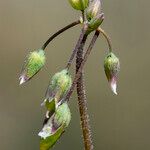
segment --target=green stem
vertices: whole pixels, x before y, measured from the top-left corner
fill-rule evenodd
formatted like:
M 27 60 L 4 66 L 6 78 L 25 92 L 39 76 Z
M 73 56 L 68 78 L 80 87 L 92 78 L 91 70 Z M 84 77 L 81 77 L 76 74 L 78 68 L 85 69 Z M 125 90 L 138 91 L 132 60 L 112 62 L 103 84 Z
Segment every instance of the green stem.
M 85 21 L 85 17 L 84 10 L 82 10 L 82 14 L 83 22 Z
M 43 45 L 41 49 L 45 50 L 45 49 L 52 40 L 59 35 L 70 28 L 75 26 L 79 24 L 80 24 L 80 20 L 76 20 L 78 21 L 73 22 L 70 24 L 59 30 L 50 37 Z

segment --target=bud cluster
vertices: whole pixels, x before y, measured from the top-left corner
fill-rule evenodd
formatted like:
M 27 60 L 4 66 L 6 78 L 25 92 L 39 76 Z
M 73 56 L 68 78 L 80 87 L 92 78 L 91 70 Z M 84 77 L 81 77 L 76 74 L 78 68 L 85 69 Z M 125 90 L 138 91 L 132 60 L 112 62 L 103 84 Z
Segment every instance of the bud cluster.
M 102 13 L 101 6 L 101 0 L 69 0 L 70 3 L 72 7 L 78 10 L 85 11 L 86 15 L 86 19 L 89 25 L 89 29 L 88 32 L 90 32 L 97 29 L 101 24 L 104 19 L 104 14 Z
M 117 79 L 118 73 L 120 69 L 120 64 L 119 60 L 112 51 L 112 48 L 110 40 L 106 33 L 99 27 L 104 19 L 104 15 L 102 12 L 101 4 L 101 0 L 69 0 L 70 4 L 74 9 L 82 11 L 82 18 L 79 20 L 70 24 L 57 32 L 50 37 L 44 44 L 41 49 L 31 52 L 27 57 L 24 63 L 19 80 L 20 80 L 20 85 L 28 81 L 35 75 L 36 75 L 45 64 L 46 60 L 45 53 L 45 49 L 48 44 L 57 36 L 61 33 L 70 28 L 80 23 L 84 25 L 82 32 L 80 36 L 76 46 L 68 62 L 67 69 L 64 69 L 53 76 L 49 84 L 46 92 L 44 101 L 42 104 L 46 109 L 46 113 L 44 122 L 42 130 L 37 134 L 41 137 L 40 146 L 40 150 L 49 150 L 57 141 L 63 133 L 70 122 L 71 118 L 71 113 L 69 108 L 68 101 L 66 98 L 73 91 L 72 87 L 75 87 L 81 74 L 83 66 L 87 59 L 87 57 L 90 53 L 91 49 L 92 49 L 100 32 L 106 39 L 109 47 L 109 51 L 108 55 L 104 58 L 104 67 L 105 73 L 111 88 L 114 94 L 117 94 L 116 87 L 117 89 Z M 80 58 L 78 55 L 80 49 L 84 48 L 85 41 L 85 35 L 88 36 L 88 34 L 96 29 L 96 31 L 87 50 L 83 57 L 83 61 L 81 57 L 81 63 L 79 70 L 75 77 L 73 84 L 72 85 L 72 80 L 68 70 L 69 70 L 70 65 L 73 61 L 74 56 L 77 55 L 77 58 Z M 79 112 L 84 112 L 88 116 L 86 113 L 85 104 L 79 102 L 80 108 L 83 110 Z M 78 97 L 82 96 L 83 91 L 80 87 L 81 95 L 78 93 Z M 86 116 L 82 121 L 88 122 Z M 83 125 L 82 128 L 90 128 Z M 87 27 L 86 30 L 84 27 Z M 90 140 L 90 134 L 89 137 Z M 78 66 L 78 61 L 77 64 Z
M 69 124 L 71 119 L 71 115 L 69 107 L 67 102 L 62 100 L 65 96 L 70 88 L 72 83 L 72 80 L 69 74 L 67 69 L 65 69 L 57 73 L 53 76 L 49 86 L 48 87 L 46 92 L 46 96 L 44 102 L 41 104 L 46 106 L 47 111 L 43 129 L 39 132 L 39 136 L 41 137 L 40 150 L 47 150 L 52 147 L 55 143 L 60 137 L 65 130 L 65 129 Z

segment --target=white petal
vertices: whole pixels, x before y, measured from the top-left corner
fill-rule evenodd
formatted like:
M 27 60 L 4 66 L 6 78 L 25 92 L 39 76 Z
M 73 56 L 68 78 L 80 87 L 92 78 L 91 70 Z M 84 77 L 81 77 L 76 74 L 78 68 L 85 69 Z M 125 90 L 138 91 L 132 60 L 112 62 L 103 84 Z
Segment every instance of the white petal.
M 25 81 L 25 80 L 24 76 L 22 76 L 18 79 L 20 79 L 20 85 L 24 83 Z
M 109 81 L 112 92 L 117 95 L 117 80 L 115 76 L 113 77 L 112 77 L 110 81 Z
M 38 137 L 39 135 L 40 137 L 45 139 L 50 136 L 51 131 L 50 128 L 46 128 L 48 129 L 44 129 L 38 133 Z
M 117 95 L 117 90 L 116 92 L 117 86 L 116 82 L 112 82 L 111 85 L 111 89 L 113 92 L 113 93 Z
M 51 136 L 51 135 L 52 126 L 51 119 L 46 123 L 48 124 L 45 124 L 43 128 L 38 134 L 39 137 L 40 135 L 40 137 L 45 139 L 50 136 Z

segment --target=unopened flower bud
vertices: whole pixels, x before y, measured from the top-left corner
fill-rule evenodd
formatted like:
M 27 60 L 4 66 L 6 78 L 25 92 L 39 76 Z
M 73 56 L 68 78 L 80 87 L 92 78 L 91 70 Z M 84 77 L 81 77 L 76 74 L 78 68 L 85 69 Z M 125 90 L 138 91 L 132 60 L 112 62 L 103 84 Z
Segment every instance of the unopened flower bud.
M 24 65 L 22 69 L 21 75 L 19 79 L 20 79 L 20 84 L 22 84 L 27 81 L 31 79 L 36 73 L 38 73 L 39 70 L 44 66 L 46 58 L 45 57 L 45 52 L 41 49 L 39 50 L 37 50 L 30 53 L 25 61 Z
M 87 20 L 89 21 L 94 18 L 98 15 L 101 14 L 101 1 L 99 0 L 94 0 L 89 3 L 89 7 L 88 7 L 86 12 Z
M 68 126 L 70 122 L 71 118 L 71 113 L 69 108 L 67 102 L 64 103 L 58 107 L 53 115 L 44 126 L 42 130 L 40 131 L 38 135 L 41 137 L 40 148 L 40 150 L 49 150 L 57 141 Z
M 116 87 L 117 89 L 117 76 L 120 69 L 120 63 L 118 58 L 111 52 L 105 57 L 104 63 L 104 67 L 105 73 L 109 82 L 111 88 L 114 94 L 117 94 Z
M 61 101 L 68 91 L 70 89 L 72 82 L 71 76 L 69 74 L 67 69 L 65 69 L 57 73 L 53 76 L 50 84 L 48 88 L 46 93 L 46 97 L 43 104 L 46 105 L 46 106 L 48 110 L 51 110 L 51 102 L 54 101 L 55 101 L 55 105 L 57 108 L 58 103 Z
M 95 30 L 100 26 L 104 19 L 104 14 L 102 13 L 98 15 L 97 16 L 90 20 L 89 25 L 88 31 L 90 32 Z
M 69 0 L 69 1 L 71 5 L 74 9 L 83 11 L 84 10 L 88 7 L 89 1 L 90 0 Z

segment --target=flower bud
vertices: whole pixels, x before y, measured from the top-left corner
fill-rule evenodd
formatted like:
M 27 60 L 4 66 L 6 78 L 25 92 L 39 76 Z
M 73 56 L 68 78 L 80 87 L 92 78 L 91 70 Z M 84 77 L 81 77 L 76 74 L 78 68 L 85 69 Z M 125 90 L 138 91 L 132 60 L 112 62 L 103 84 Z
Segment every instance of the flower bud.
M 104 19 L 104 14 L 102 13 L 98 15 L 92 19 L 91 20 L 89 23 L 88 33 L 89 32 L 96 30 L 99 26 L 100 26 Z
M 69 125 L 71 118 L 71 113 L 69 108 L 67 102 L 64 103 L 57 108 L 54 114 L 48 121 L 44 126 L 42 130 L 40 131 L 38 135 L 41 137 L 40 148 L 40 150 L 49 150 L 57 141 L 65 130 L 68 125 Z
M 117 76 L 120 69 L 120 63 L 118 58 L 111 52 L 105 57 L 104 64 L 104 68 L 106 76 L 109 82 L 111 88 L 113 92 L 113 93 L 117 95 L 116 89 L 117 87 Z
M 44 66 L 46 58 L 45 57 L 45 52 L 41 49 L 39 50 L 37 50 L 30 53 L 25 61 L 24 65 L 22 69 L 21 75 L 19 79 L 20 79 L 20 84 L 22 84 L 27 81 L 31 79 L 35 74 L 39 72 L 40 69 Z
M 94 18 L 98 15 L 101 14 L 101 1 L 99 0 L 94 0 L 89 3 L 89 7 L 87 8 L 86 15 L 88 21 L 89 21 Z
M 65 69 L 57 73 L 53 76 L 50 84 L 48 88 L 47 89 L 46 93 L 46 97 L 43 104 L 46 105 L 47 109 L 49 110 L 53 109 L 51 107 L 51 102 L 54 101 L 55 101 L 55 106 L 56 108 L 58 104 L 63 98 L 66 94 L 69 89 L 70 89 L 72 82 L 72 80 L 69 74 L 67 69 Z
M 84 10 L 88 7 L 89 1 L 90 0 L 69 0 L 69 1 L 71 5 L 74 9 L 83 11 Z

